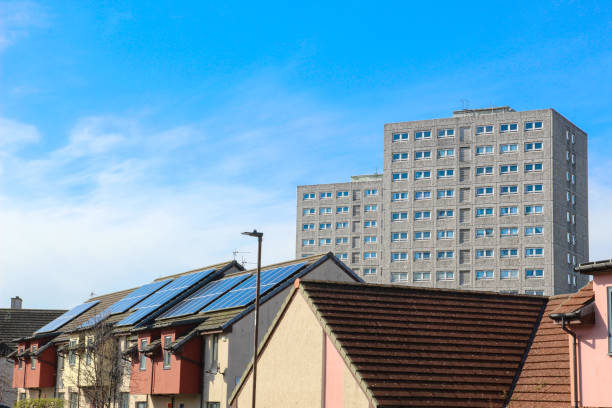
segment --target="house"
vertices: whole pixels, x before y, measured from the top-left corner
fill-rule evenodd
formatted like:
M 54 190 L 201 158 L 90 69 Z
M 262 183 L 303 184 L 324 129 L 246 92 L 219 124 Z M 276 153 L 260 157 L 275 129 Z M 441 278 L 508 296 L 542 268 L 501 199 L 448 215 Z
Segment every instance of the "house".
M 22 309 L 22 299 L 17 296 L 11 299 L 11 308 L 0 308 L 0 406 L 13 406 L 16 400 L 17 394 L 15 390 L 12 386 L 13 380 L 13 362 L 9 360 L 16 354 L 17 343 L 14 341 L 19 338 L 30 334 L 66 311 L 62 310 L 28 309 Z
M 435 407 L 467 406 L 472 407 L 502 407 L 507 403 L 520 368 L 547 303 L 547 298 L 535 296 L 369 284 L 297 281 L 261 344 L 258 365 L 256 405 L 268 407 L 349 407 L 353 408 L 426 406 Z M 252 362 L 230 399 L 231 408 L 251 407 Z

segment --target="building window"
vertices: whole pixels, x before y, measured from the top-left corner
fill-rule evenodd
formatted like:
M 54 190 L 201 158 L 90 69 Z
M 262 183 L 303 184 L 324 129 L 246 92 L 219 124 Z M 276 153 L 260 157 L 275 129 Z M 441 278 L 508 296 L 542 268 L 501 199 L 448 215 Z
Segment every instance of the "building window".
M 503 144 L 501 145 L 500 146 L 500 152 L 501 154 L 512 153 L 518 152 L 518 144 Z
M 164 336 L 163 353 L 163 368 L 165 369 L 169 369 L 171 365 L 171 354 L 169 348 L 172 341 L 172 337 L 170 336 Z
M 515 132 L 518 130 L 518 123 L 507 123 L 505 124 L 501 124 L 500 127 L 500 133 Z
M 529 248 L 525 248 L 525 257 L 542 257 L 543 255 L 543 248 L 539 247 L 527 247 Z
M 482 208 L 476 208 L 476 217 L 484 217 L 493 216 L 494 212 L 492 207 L 484 207 Z
M 315 209 L 313 208 L 307 208 L 303 209 L 303 215 L 306 216 L 314 215 L 315 213 Z
M 525 122 L 525 131 L 537 130 L 541 130 L 543 125 L 542 121 L 536 121 L 534 122 Z
M 72 338 L 69 342 L 69 350 L 68 354 L 69 362 L 69 366 L 74 366 L 76 362 L 76 352 L 77 340 Z
M 348 244 L 348 237 L 336 237 L 335 243 L 337 244 L 335 245 Z
M 454 129 L 442 129 L 438 130 L 438 138 L 443 138 L 454 137 Z
M 525 294 L 528 295 L 544 296 L 543 295 L 543 290 L 531 290 L 527 289 L 529 290 L 525 290 Z
M 331 245 L 331 238 L 323 238 L 319 239 L 319 245 L 322 246 Z
M 395 192 L 397 193 L 392 193 L 392 201 L 398 201 L 407 200 L 408 198 L 408 192 Z
M 65 399 L 65 393 L 63 392 L 58 392 L 57 396 L 57 400 L 58 399 L 62 401 L 66 400 Z
M 377 268 L 364 268 L 363 274 L 367 276 L 368 275 L 376 275 L 377 271 Z
M 303 224 L 303 230 L 314 230 L 315 226 L 314 222 L 309 224 Z
M 518 186 L 516 185 L 508 185 L 506 186 L 501 186 L 500 189 L 500 195 L 518 194 Z
M 440 260 L 449 259 L 453 259 L 454 257 L 454 251 L 448 251 L 444 250 L 442 251 L 437 251 L 437 259 Z
M 406 272 L 395 272 L 391 273 L 391 283 L 402 282 L 407 282 L 408 280 L 408 273 Z
M 423 179 L 427 179 L 431 178 L 431 172 L 428 170 L 423 170 L 421 171 L 415 171 L 414 176 L 415 180 Z
M 513 165 L 501 165 L 500 168 L 500 174 L 504 174 L 517 173 L 518 171 L 518 166 L 515 164 L 511 164 Z
M 436 277 L 438 281 L 450 281 L 454 280 L 454 272 L 450 271 L 439 271 L 436 273 Z
M 394 153 L 392 156 L 392 160 L 393 162 L 402 161 L 407 161 L 408 159 L 408 153 L 406 152 L 402 153 Z
M 431 211 L 415 211 L 414 215 L 414 219 L 418 221 L 419 220 L 427 220 L 431 219 Z
M 525 236 L 542 235 L 543 233 L 543 226 L 532 226 L 528 227 L 525 227 Z
M 414 159 L 415 161 L 420 160 L 426 160 L 431 159 L 431 151 L 429 150 L 425 150 L 421 151 L 415 151 L 414 154 Z
M 476 273 L 476 280 L 489 280 L 494 278 L 494 274 L 493 270 L 477 270 Z
M 320 215 L 327 215 L 332 214 L 332 208 L 330 207 L 321 207 L 319 211 Z
M 35 356 L 36 350 L 37 352 L 37 346 L 32 344 L 31 349 L 32 356 L 31 361 L 31 370 L 35 370 L 36 368 L 37 359 Z
M 438 152 L 438 157 L 439 159 L 448 158 L 453 158 L 454 156 L 454 149 L 439 149 Z
M 78 406 L 78 393 L 72 392 L 70 393 L 69 394 L 69 408 L 77 408 Z
M 406 212 L 393 212 L 392 215 L 392 221 L 404 221 L 408 219 L 408 213 Z
M 529 142 L 525 143 L 525 152 L 536 151 L 541 151 L 543 147 L 543 143 L 541 142 Z
M 452 189 L 446 189 L 442 190 L 438 190 L 437 193 L 437 198 L 440 199 L 449 198 L 453 198 L 454 196 L 454 190 Z
M 438 240 L 453 239 L 454 237 L 454 231 L 452 230 L 438 230 L 437 233 L 437 238 Z
M 377 242 L 377 237 L 375 236 L 365 236 L 364 239 L 364 243 L 368 244 L 372 244 Z
M 147 344 L 147 340 L 145 339 L 141 339 L 140 342 L 140 355 L 139 368 L 142 372 L 142 370 L 146 370 L 146 357 L 144 353 L 144 349 L 146 348 Z
M 437 219 L 443 219 L 450 218 L 454 217 L 454 210 L 450 209 L 445 209 L 447 210 L 438 210 L 437 213 Z
M 485 145 L 481 146 L 477 146 L 476 149 L 476 155 L 482 155 L 493 154 L 493 146 L 491 145 Z
M 493 166 L 482 166 L 476 168 L 476 174 L 477 176 L 486 175 L 493 175 Z
M 331 229 L 331 225 L 333 225 L 330 223 L 323 223 L 319 224 L 319 230 L 324 230 Z
M 392 140 L 394 143 L 397 142 L 408 141 L 409 135 L 408 137 L 408 133 L 394 133 L 392 136 Z
M 431 139 L 431 132 L 429 131 L 419 131 L 414 133 L 416 134 L 414 135 L 415 139 L 416 140 L 427 139 Z
M 489 237 L 493 237 L 494 233 L 494 229 L 492 228 L 479 228 L 477 229 L 476 230 L 476 238 L 482 238 Z
M 347 191 L 338 191 L 337 194 L 337 198 L 348 198 L 349 196 L 349 192 Z
M 377 196 L 378 194 L 378 190 L 376 189 L 366 189 L 365 191 L 364 189 L 364 194 L 366 197 Z
M 303 199 L 306 200 L 310 200 L 315 199 L 315 193 L 306 193 L 303 195 Z
M 525 269 L 525 277 L 528 278 L 542 278 L 543 276 L 543 269 Z
M 348 259 L 348 254 L 346 253 L 340 253 L 336 254 L 337 258 L 343 261 L 349 260 Z
M 431 232 L 429 231 L 415 231 L 414 234 L 414 239 L 415 241 L 424 240 L 429 240 L 431 237 Z
M 509 206 L 505 207 L 500 207 L 500 216 L 507 216 L 514 215 L 518 215 L 518 207 L 516 206 Z
M 476 133 L 477 135 L 486 134 L 492 134 L 493 132 L 493 125 L 486 125 L 484 126 L 477 126 L 476 129 Z
M 121 393 L 120 394 L 120 408 L 129 408 L 129 392 L 123 392 Z
M 431 280 L 431 276 L 430 272 L 414 272 L 413 275 L 413 281 L 416 282 L 430 281 Z
M 302 242 L 302 246 L 313 246 L 315 243 L 314 239 L 303 239 Z
M 491 258 L 494 256 L 494 252 L 493 249 L 477 249 L 476 252 L 476 256 L 475 254 L 476 259 Z
M 493 195 L 493 187 L 480 187 L 476 188 L 476 197 L 483 196 Z
M 396 182 L 401 181 L 406 181 L 408 178 L 408 174 L 407 172 L 404 172 L 400 173 L 393 173 L 392 176 L 392 181 Z
M 438 179 L 445 178 L 449 178 L 454 176 L 454 169 L 441 169 L 443 170 L 438 170 L 437 175 Z
M 407 252 L 392 252 L 391 255 L 391 262 L 396 262 L 407 261 L 408 257 L 408 256 Z
M 525 208 L 525 215 L 541 215 L 543 212 L 543 206 L 541 205 L 526 205 Z
M 414 195 L 414 199 L 415 201 L 420 200 L 431 199 L 431 191 L 426 190 L 424 191 L 415 191 Z
M 321 192 L 320 195 L 320 199 L 327 199 L 332 198 L 332 193 L 330 192 Z
M 373 212 L 377 211 L 377 206 L 376 204 L 373 204 L 369 205 L 365 205 L 364 210 L 364 212 Z
M 136 407 L 137 408 L 147 408 L 147 402 L 145 401 L 140 401 L 135 403 Z
M 418 251 L 414 252 L 414 260 L 416 261 L 427 260 L 431 259 L 431 253 L 428 251 Z
M 348 228 L 348 222 L 337 222 L 336 225 L 336 229 L 344 229 Z
M 406 232 L 395 232 L 393 233 L 392 234 L 391 241 L 394 242 L 408 241 L 408 233 Z
M 518 270 L 514 269 L 504 269 L 500 270 L 500 279 L 503 280 L 513 280 L 518 279 Z
M 543 164 L 541 163 L 528 163 L 524 165 L 525 173 L 534 172 L 541 172 L 543 168 Z
M 377 253 L 375 252 L 365 252 L 364 255 L 364 260 L 375 259 L 377 258 Z
M 366 220 L 364 223 L 364 228 L 373 228 L 377 226 L 377 222 L 374 220 Z
M 527 184 L 523 187 L 525 187 L 525 194 L 535 193 L 539 193 L 543 192 L 543 184 Z
M 504 227 L 500 228 L 500 235 L 501 237 L 518 236 L 518 227 Z
M 336 212 L 338 214 L 348 214 L 349 212 L 349 208 L 348 206 L 345 206 L 341 207 L 337 207 Z
M 503 248 L 501 249 L 500 250 L 500 258 L 511 258 L 518 257 L 518 249 L 516 248 Z

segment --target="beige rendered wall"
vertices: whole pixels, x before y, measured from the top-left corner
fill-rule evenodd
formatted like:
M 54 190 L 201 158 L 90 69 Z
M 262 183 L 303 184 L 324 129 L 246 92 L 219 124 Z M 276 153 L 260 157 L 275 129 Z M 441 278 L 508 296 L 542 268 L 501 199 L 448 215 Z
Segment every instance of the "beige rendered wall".
M 365 394 L 361 388 L 353 375 L 345 363 L 344 368 L 344 375 L 343 398 L 343 408 L 367 408 L 370 406 L 367 398 Z
M 322 403 L 323 337 L 322 328 L 302 295 L 296 293 L 282 318 L 259 358 L 257 380 L 257 406 L 272 408 L 310 408 L 321 407 Z M 250 374 L 236 397 L 238 408 L 251 407 L 252 374 Z

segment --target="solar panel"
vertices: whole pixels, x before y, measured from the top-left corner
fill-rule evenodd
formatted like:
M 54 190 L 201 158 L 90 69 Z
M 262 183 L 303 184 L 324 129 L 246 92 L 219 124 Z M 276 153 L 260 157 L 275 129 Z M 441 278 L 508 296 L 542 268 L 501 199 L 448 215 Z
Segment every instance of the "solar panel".
M 172 280 L 166 280 L 162 281 L 154 282 L 144 285 L 127 295 L 123 298 L 107 308 L 103 313 L 104 314 L 111 315 L 125 312 L 148 296 L 170 282 Z
M 249 278 L 252 275 L 246 274 L 240 274 L 211 282 L 200 289 L 161 315 L 160 318 L 167 318 L 192 314 L 196 313 L 209 303 L 213 301 L 231 288 Z
M 99 301 L 92 301 L 77 306 L 48 323 L 36 331 L 35 333 L 39 333 L 55 331 L 88 310 L 92 307 L 99 303 Z
M 204 308 L 202 312 L 212 311 L 236 307 L 246 305 L 255 299 L 256 289 L 256 276 L 252 275 L 250 278 L 234 288 L 229 292 Z M 272 288 L 292 275 L 297 271 L 303 267 L 306 263 L 300 263 L 263 271 L 261 272 L 260 295 L 263 295 Z
M 191 287 L 209 276 L 216 269 L 207 270 L 182 276 L 176 279 L 139 303 L 131 309 L 134 312 L 116 324 L 119 326 L 130 325 L 141 320 L 177 296 L 183 291 Z

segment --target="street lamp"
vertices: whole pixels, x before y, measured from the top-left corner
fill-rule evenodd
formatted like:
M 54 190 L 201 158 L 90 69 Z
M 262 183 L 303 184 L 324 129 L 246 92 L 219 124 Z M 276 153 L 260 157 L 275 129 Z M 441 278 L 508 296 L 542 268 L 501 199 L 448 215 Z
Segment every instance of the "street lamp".
M 252 398 L 252 408 L 255 408 L 256 404 L 256 383 L 257 375 L 258 339 L 259 303 L 260 283 L 261 261 L 261 254 L 263 233 L 255 229 L 251 232 L 244 232 L 241 234 L 253 237 L 257 237 L 258 241 L 258 259 L 257 264 L 256 287 L 254 318 L 254 330 L 253 345 L 254 349 L 253 356 L 253 375 Z

